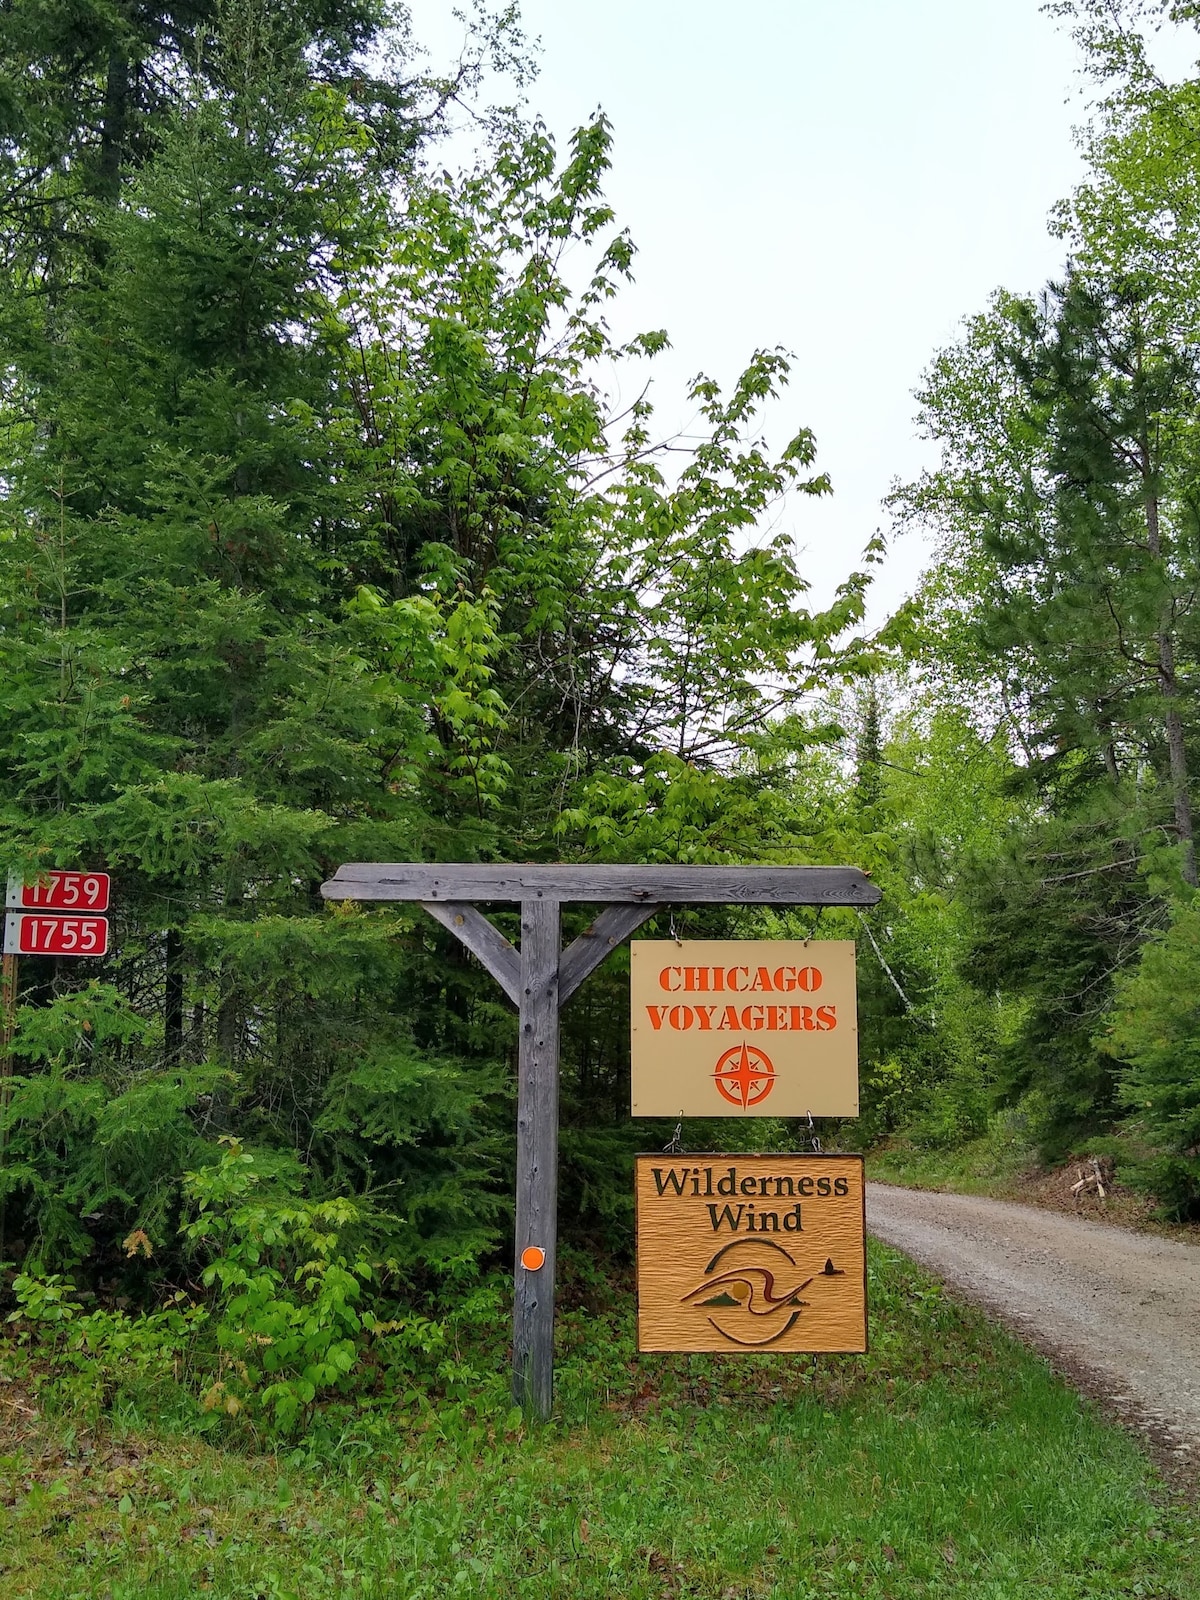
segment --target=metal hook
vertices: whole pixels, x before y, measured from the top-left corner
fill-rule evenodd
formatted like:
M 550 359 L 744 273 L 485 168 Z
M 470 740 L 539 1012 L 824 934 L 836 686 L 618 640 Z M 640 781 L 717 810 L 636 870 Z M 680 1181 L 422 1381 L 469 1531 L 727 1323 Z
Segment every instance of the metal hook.
M 815 1131 L 815 1126 L 811 1111 L 807 1112 L 808 1126 L 808 1135 L 810 1147 L 814 1153 L 821 1153 L 821 1142 Z
M 682 1129 L 682 1113 L 669 1143 L 663 1147 L 663 1153 L 679 1154 L 683 1153 L 683 1147 L 681 1139 Z
M 675 941 L 677 945 L 681 945 L 682 941 L 677 932 L 676 927 L 673 910 L 669 912 L 669 932 L 671 939 Z

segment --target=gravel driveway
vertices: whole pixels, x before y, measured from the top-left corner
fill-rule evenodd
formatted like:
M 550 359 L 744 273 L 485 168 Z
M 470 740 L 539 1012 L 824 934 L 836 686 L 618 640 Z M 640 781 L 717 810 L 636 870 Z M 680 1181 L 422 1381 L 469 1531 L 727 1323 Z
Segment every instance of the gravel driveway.
M 868 1228 L 874 1236 L 904 1252 L 1058 1360 L 1086 1389 L 1193 1464 L 1200 1459 L 1200 1245 L 1134 1232 L 1043 1209 L 984 1198 L 911 1190 L 872 1182 L 867 1193 Z

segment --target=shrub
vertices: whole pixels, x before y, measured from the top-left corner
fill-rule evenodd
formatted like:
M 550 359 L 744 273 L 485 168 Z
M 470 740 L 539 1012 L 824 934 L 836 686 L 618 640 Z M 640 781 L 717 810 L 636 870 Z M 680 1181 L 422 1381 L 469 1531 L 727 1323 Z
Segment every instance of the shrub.
M 366 1252 L 359 1208 L 347 1198 L 305 1203 L 263 1195 L 253 1157 L 234 1139 L 225 1139 L 221 1162 L 187 1175 L 184 1186 L 198 1213 L 183 1231 L 191 1248 L 208 1256 L 201 1281 L 215 1293 L 214 1322 L 221 1359 L 220 1372 L 203 1397 L 204 1408 L 236 1415 L 246 1409 L 285 1433 L 295 1432 L 316 1399 L 330 1393 L 349 1393 L 356 1385 L 366 1341 L 373 1333 L 386 1336 L 398 1331 L 399 1324 L 381 1322 L 371 1310 L 359 1309 L 363 1286 L 376 1280 L 376 1269 Z

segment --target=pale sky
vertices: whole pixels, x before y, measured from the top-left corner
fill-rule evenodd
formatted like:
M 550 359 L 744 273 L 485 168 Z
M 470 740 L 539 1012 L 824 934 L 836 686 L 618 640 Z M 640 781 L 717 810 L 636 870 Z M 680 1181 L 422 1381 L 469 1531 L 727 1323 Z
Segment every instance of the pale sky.
M 796 355 L 788 398 L 766 427 L 769 441 L 781 446 L 799 424 L 812 427 L 835 493 L 823 502 L 797 500 L 783 514 L 818 600 L 826 601 L 883 518 L 880 502 L 894 478 L 911 476 L 929 457 L 914 428 L 912 391 L 933 354 L 998 286 L 1034 290 L 1061 269 L 1064 247 L 1047 233 L 1047 211 L 1076 184 L 1083 168 L 1071 132 L 1085 112 L 1073 41 L 1028 0 L 693 0 L 522 0 L 526 32 L 541 41 L 541 71 L 527 98 L 561 142 L 599 106 L 613 120 L 616 144 L 607 195 L 637 244 L 636 280 L 609 315 L 617 335 L 665 326 L 674 348 L 654 363 L 654 396 L 663 432 L 686 425 L 685 382 L 701 369 L 728 383 L 756 346 L 782 344 Z M 912 539 L 896 545 L 876 586 L 871 620 L 881 620 L 913 585 L 927 555 Z M 456 53 L 463 34 L 446 0 L 411 0 L 415 36 L 441 61 Z

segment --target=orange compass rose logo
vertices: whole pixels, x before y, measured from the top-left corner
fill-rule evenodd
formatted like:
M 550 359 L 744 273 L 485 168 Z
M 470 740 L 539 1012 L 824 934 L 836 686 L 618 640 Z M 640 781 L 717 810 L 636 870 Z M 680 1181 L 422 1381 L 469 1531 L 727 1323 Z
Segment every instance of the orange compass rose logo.
M 760 1048 L 743 1043 L 724 1052 L 719 1059 L 714 1070 L 713 1077 L 719 1093 L 730 1103 L 745 1111 L 764 1100 L 774 1086 L 775 1070 L 770 1059 Z

